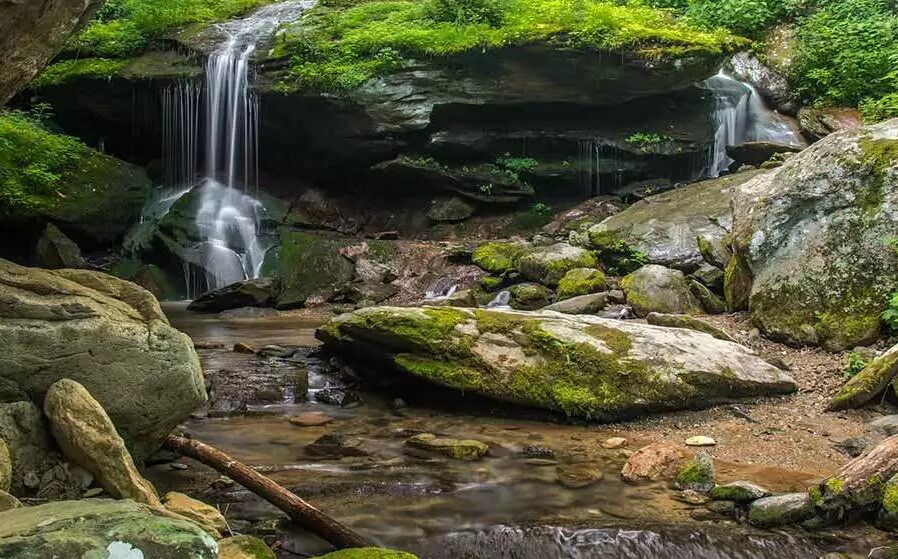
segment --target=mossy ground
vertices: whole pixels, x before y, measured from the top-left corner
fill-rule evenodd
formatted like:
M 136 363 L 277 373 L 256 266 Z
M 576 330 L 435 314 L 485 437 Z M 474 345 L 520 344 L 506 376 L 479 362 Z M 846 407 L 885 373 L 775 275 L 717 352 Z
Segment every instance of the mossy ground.
M 290 57 L 291 63 L 282 85 L 285 89 L 306 88 L 341 90 L 356 88 L 371 78 L 399 68 L 407 58 L 429 58 L 537 42 L 550 42 L 561 47 L 612 50 L 631 50 L 646 58 L 697 56 L 718 56 L 740 44 L 741 40 L 724 31 L 703 31 L 678 20 L 668 12 L 634 2 L 624 5 L 608 0 L 505 0 L 489 18 L 462 17 L 447 21 L 427 2 L 404 0 L 330 0 L 321 3 L 305 20 L 287 31 L 276 47 L 276 55 Z
M 355 548 L 351 549 L 346 549 L 334 552 L 314 559 L 418 559 L 413 555 L 408 553 L 380 548 Z

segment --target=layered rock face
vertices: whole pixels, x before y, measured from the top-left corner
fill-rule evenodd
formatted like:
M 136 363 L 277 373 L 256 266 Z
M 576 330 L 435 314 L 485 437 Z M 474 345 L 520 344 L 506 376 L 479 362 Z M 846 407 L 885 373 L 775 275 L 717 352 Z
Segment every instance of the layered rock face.
M 0 3 L 0 66 L 3 70 L 0 74 L 0 105 L 4 104 L 21 88 L 37 75 L 58 51 L 71 34 L 89 19 L 105 0 L 45 0 L 17 1 L 11 0 Z
M 79 270 L 50 271 L 23 267 L 0 259 L 0 335 L 5 349 L 0 357 L 0 379 L 13 382 L 36 402 L 41 402 L 50 385 L 62 378 L 70 378 L 82 384 L 102 405 L 138 460 L 155 450 L 172 429 L 205 402 L 206 396 L 199 361 L 190 339 L 170 326 L 154 296 L 138 286 L 101 273 Z
M 367 367 L 378 362 L 382 369 L 402 372 L 426 381 L 512 403 L 562 412 L 569 415 L 609 421 L 650 412 L 707 406 L 744 397 L 790 393 L 797 387 L 791 378 L 742 346 L 698 332 L 581 315 L 575 316 L 551 312 L 523 312 L 437 308 L 407 308 L 385 307 L 360 310 L 335 319 L 317 332 L 327 349 L 365 360 Z

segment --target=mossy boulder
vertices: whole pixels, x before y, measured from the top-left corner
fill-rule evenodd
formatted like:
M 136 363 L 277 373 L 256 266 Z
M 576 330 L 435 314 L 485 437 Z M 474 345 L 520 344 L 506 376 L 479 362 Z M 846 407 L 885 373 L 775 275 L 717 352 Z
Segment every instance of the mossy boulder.
M 518 263 L 521 258 L 528 248 L 526 244 L 513 242 L 492 242 L 479 245 L 472 254 L 472 263 L 493 274 L 502 274 L 517 269 Z
M 21 559 L 35 559 L 79 557 L 144 556 L 159 559 L 217 559 L 217 543 L 198 526 L 186 520 L 175 519 L 159 510 L 127 500 L 116 501 L 112 500 L 89 499 L 55 502 L 36 506 L 17 508 L 0 513 L 0 556 Z
M 313 559 L 417 559 L 414 555 L 404 552 L 380 548 L 353 548 L 333 552 Z
M 327 237 L 299 231 L 281 231 L 281 242 L 279 247 L 269 252 L 262 272 L 273 271 L 281 284 L 276 303 L 276 308 L 283 309 L 301 307 L 310 296 L 317 295 L 330 296 L 339 288 L 351 281 L 354 275 L 355 265 L 350 259 L 340 253 L 340 249 L 352 244 L 351 240 Z
M 884 484 L 883 488 L 881 504 L 877 518 L 877 524 L 881 527 L 891 530 L 898 530 L 898 475 L 894 475 Z
M 603 272 L 594 268 L 576 268 L 567 272 L 559 282 L 557 290 L 557 295 L 560 300 L 582 295 L 586 295 L 596 293 L 602 290 L 605 284 L 605 276 Z
M 693 459 L 686 463 L 675 478 L 675 483 L 678 488 L 684 490 L 689 490 L 704 493 L 710 492 L 713 488 L 715 484 L 715 472 L 711 456 L 705 452 L 699 452 Z
M 881 394 L 889 385 L 898 374 L 898 344 L 870 362 L 859 372 L 850 379 L 831 400 L 828 409 L 834 411 L 861 407 Z
M 218 541 L 218 559 L 276 559 L 275 553 L 272 550 L 263 540 L 252 536 L 244 535 L 240 535 L 223 539 Z
M 743 196 L 737 202 L 733 234 L 738 254 L 745 259 L 738 265 L 751 271 L 750 307 L 755 324 L 769 337 L 792 345 L 821 345 L 833 351 L 873 342 L 880 333 L 880 316 L 892 291 L 898 283 L 898 258 L 887 240 L 895 237 L 895 208 L 898 204 L 898 119 L 831 135 L 791 158 L 780 168 L 743 186 Z M 728 265 L 727 276 L 735 275 Z
M 536 283 L 524 283 L 512 286 L 508 289 L 510 297 L 509 304 L 514 310 L 538 310 L 547 306 L 551 303 L 552 297 L 552 291 L 540 284 Z
M 770 491 L 750 482 L 744 481 L 738 481 L 716 486 L 710 492 L 711 499 L 718 501 L 730 501 L 738 503 L 748 503 L 771 495 Z
M 658 265 L 646 265 L 622 279 L 620 285 L 627 297 L 627 301 L 632 307 L 637 316 L 644 317 L 652 312 L 675 314 L 703 314 L 704 310 L 699 300 L 693 295 L 686 277 L 681 271 L 668 268 Z
M 718 340 L 706 334 L 584 315 L 447 308 L 412 308 L 384 307 L 364 309 L 335 318 L 316 332 L 328 351 L 343 354 L 350 360 L 363 360 L 372 374 L 399 372 L 467 393 L 473 393 L 516 404 L 562 412 L 569 415 L 611 421 L 657 411 L 707 406 L 740 398 L 793 392 L 797 386 L 791 378 L 742 346 Z
M 557 287 L 559 283 L 569 271 L 580 268 L 595 268 L 598 262 L 596 256 L 588 250 L 565 243 L 557 243 L 549 246 L 534 248 L 521 257 L 518 264 L 518 269 L 523 277 L 550 287 Z
M 761 528 L 769 528 L 804 522 L 815 516 L 814 507 L 810 497 L 807 493 L 794 493 L 762 498 L 751 502 L 748 513 L 748 520 L 751 525 Z

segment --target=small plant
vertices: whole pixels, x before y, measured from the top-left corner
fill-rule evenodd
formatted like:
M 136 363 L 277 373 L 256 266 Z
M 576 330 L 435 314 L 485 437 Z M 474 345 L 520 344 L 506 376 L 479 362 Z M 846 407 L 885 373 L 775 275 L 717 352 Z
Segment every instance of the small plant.
M 487 196 L 491 196 L 494 191 L 495 186 L 491 183 L 487 183 L 479 185 L 479 191 L 483 194 Z
M 552 216 L 554 210 L 549 206 L 541 202 L 537 202 L 530 207 L 530 213 L 539 218 L 546 219 Z
M 891 294 L 885 311 L 881 315 L 882 322 L 893 332 L 898 332 L 898 291 Z
M 867 365 L 866 360 L 858 352 L 850 352 L 847 363 L 843 370 L 843 375 L 847 378 L 852 378 L 863 370 Z
M 512 157 L 508 152 L 503 156 L 496 159 L 496 164 L 517 178 L 519 178 L 520 173 L 533 171 L 538 166 L 538 161 L 535 159 L 527 157 Z
M 628 143 L 645 146 L 661 144 L 674 141 L 672 137 L 666 135 L 662 135 L 651 133 L 640 133 L 633 133 L 624 140 Z
M 44 124 L 50 120 L 56 115 L 53 107 L 50 103 L 40 102 L 31 106 L 28 112 L 28 118 L 40 124 Z
M 505 10 L 503 0 L 428 0 L 425 6 L 427 15 L 435 21 L 454 24 L 458 26 L 477 24 L 486 24 L 492 27 L 498 27 L 502 23 Z

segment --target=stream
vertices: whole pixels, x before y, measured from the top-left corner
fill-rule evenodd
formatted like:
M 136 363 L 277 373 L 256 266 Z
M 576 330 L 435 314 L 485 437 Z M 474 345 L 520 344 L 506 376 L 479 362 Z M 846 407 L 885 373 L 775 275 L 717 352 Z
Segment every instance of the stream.
M 625 432 L 625 426 L 579 425 L 487 409 L 463 412 L 442 406 L 427 406 L 407 395 L 409 404 L 395 402 L 396 394 L 360 389 L 361 402 L 344 408 L 315 402 L 315 391 L 343 384 L 323 371 L 325 365 L 305 349 L 315 346 L 314 329 L 327 318 L 292 314 L 242 318 L 187 313 L 182 302 L 163 305 L 173 324 L 198 342 L 204 372 L 233 371 L 251 377 L 267 367 L 294 369 L 309 377 L 308 395 L 296 384 L 282 391 L 280 401 L 249 406 L 245 413 L 223 417 L 195 417 L 186 426 L 191 434 L 256 467 L 311 502 L 383 545 L 418 553 L 422 558 L 596 558 L 600 557 L 815 558 L 832 549 L 859 553 L 870 548 L 859 536 L 853 545 L 837 535 L 758 531 L 675 499 L 676 493 L 664 484 L 629 485 L 617 476 L 627 457 L 624 451 L 602 449 L 601 442 L 613 435 L 626 435 L 633 450 L 649 442 Z M 237 486 L 214 488 L 217 475 L 194 462 L 189 471 L 174 470 L 166 464 L 151 467 L 148 475 L 161 491 L 180 490 L 220 504 L 235 531 L 266 533 L 280 541 L 282 557 L 308 556 L 327 549 L 327 545 L 304 533 L 277 526 L 280 512 Z M 489 456 L 480 461 L 462 462 L 409 452 L 404 440 L 422 431 L 454 438 L 479 440 L 490 444 Z M 745 465 L 718 463 L 718 482 L 750 478 L 775 491 L 798 490 L 812 481 L 813 475 L 767 467 L 761 477 Z M 323 458 L 309 455 L 304 448 L 324 434 L 340 434 L 364 455 Z M 270 344 L 301 348 L 292 359 L 269 359 L 230 351 L 238 341 L 260 348 Z M 327 413 L 334 421 L 321 427 L 297 427 L 286 419 L 312 411 Z M 549 448 L 555 456 L 541 456 Z

